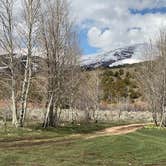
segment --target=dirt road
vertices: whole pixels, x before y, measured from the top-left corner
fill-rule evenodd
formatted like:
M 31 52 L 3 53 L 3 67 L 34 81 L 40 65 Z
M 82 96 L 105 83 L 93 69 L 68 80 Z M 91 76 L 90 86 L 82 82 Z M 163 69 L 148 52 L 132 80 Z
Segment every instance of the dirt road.
M 119 126 L 107 128 L 101 131 L 96 132 L 89 134 L 73 134 L 65 137 L 55 138 L 44 138 L 44 137 L 39 139 L 39 138 L 34 139 L 28 138 L 23 138 L 7 141 L 9 140 L 1 140 L 0 143 L 0 149 L 3 148 L 13 148 L 30 147 L 39 145 L 55 144 L 62 145 L 60 144 L 66 145 L 76 141 L 76 140 L 81 139 L 85 140 L 99 137 L 113 135 L 120 135 L 129 133 L 134 132 L 139 129 L 143 128 L 144 126 L 149 125 L 146 123 L 144 124 L 135 124 Z
M 145 126 L 149 124 L 146 123 L 144 124 L 136 124 L 126 125 L 113 127 L 107 128 L 102 131 L 100 131 L 90 135 L 91 136 L 87 137 L 87 139 L 99 137 L 103 136 L 116 135 L 128 134 L 129 133 L 134 132 L 139 129 L 143 128 Z

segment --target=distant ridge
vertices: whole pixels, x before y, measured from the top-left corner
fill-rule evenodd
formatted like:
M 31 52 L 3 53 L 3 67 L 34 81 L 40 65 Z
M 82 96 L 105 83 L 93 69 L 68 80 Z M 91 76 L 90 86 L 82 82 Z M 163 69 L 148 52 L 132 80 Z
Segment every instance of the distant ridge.
M 123 48 L 119 48 L 114 50 L 108 51 L 104 53 L 99 53 L 92 55 L 85 55 L 81 57 L 81 67 L 88 68 L 86 69 L 91 69 L 101 67 L 111 67 L 128 64 L 132 64 L 141 62 L 145 61 L 144 54 L 147 48 L 148 44 L 144 43 L 139 43 L 141 44 L 137 44 L 129 46 Z

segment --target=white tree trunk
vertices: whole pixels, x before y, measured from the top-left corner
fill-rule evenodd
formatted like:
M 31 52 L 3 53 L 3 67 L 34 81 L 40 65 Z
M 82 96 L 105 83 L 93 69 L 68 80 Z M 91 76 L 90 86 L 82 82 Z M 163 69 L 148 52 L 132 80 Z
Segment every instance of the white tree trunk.
M 53 98 L 53 94 L 52 94 L 48 104 L 46 113 L 43 126 L 45 129 L 47 126 L 47 124 L 49 120 L 50 109 L 52 102 Z
M 12 100 L 12 124 L 17 127 L 18 125 L 17 114 L 16 101 L 15 89 L 14 88 L 15 86 L 14 87 L 12 86 L 12 98 L 11 96 Z M 11 83 L 15 85 L 15 83 L 14 78 L 12 81 L 14 83 Z

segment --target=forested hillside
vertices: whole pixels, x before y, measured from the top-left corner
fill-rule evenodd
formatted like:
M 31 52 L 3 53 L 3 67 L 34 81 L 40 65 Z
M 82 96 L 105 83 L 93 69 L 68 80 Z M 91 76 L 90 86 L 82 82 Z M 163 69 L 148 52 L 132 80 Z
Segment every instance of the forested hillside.
M 129 66 L 125 67 L 113 68 L 103 70 L 102 74 L 101 75 L 101 86 L 103 90 L 103 100 L 108 102 L 110 103 L 119 102 L 119 100 L 128 99 L 132 102 L 133 102 L 141 97 L 141 95 L 136 78 L 136 73 L 137 71 L 135 67 L 133 66 Z

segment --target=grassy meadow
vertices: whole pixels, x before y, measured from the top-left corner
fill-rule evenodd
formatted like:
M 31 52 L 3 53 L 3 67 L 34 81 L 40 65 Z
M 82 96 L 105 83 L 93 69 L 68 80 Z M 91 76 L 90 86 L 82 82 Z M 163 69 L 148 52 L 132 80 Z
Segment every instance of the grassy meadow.
M 1 133 L 0 138 L 0 165 L 3 166 L 72 166 L 89 166 L 93 165 L 106 166 L 148 166 L 166 166 L 166 140 L 165 142 L 166 134 L 166 130 L 152 127 L 147 127 L 130 134 L 113 136 L 106 136 L 89 139 L 85 139 L 84 135 L 88 134 L 92 134 L 96 131 L 101 130 L 108 127 L 119 125 L 120 124 L 93 124 L 88 127 L 85 125 L 73 125 L 61 127 L 57 129 L 47 129 L 43 130 L 40 128 L 35 128 L 31 127 L 23 129 L 22 131 L 15 129 L 15 131 L 8 127 L 5 134 Z M 75 133 L 77 137 L 69 137 Z

